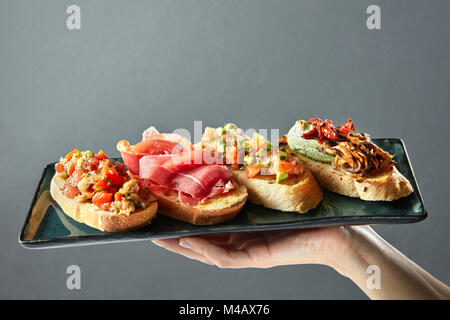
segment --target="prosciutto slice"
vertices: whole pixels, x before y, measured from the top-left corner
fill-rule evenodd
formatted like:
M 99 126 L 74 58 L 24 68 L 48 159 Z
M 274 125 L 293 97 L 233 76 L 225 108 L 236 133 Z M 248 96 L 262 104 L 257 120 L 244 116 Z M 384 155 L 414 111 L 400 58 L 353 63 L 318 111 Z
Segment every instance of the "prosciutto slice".
M 234 187 L 231 178 L 231 174 L 225 166 L 205 164 L 202 160 L 202 151 L 195 151 L 191 143 L 184 137 L 177 134 L 161 134 L 153 126 L 143 133 L 143 140 L 132 147 L 126 140 L 118 143 L 117 148 L 121 152 L 123 160 L 131 173 L 139 175 L 151 189 L 177 191 L 180 202 L 189 205 L 194 205 L 230 191 Z
M 139 174 L 139 161 L 143 156 L 154 155 L 170 155 L 177 149 L 177 145 L 173 143 L 167 141 L 159 140 L 144 140 L 140 142 L 133 146 L 129 145 L 128 141 L 121 140 L 117 145 L 117 149 L 120 151 L 125 164 L 131 173 L 137 175 Z
M 147 179 L 158 185 L 181 191 L 190 195 L 194 198 L 201 199 L 207 197 L 213 188 L 214 187 L 221 189 L 224 189 L 225 185 L 231 178 L 231 174 L 226 167 L 217 165 L 203 165 L 193 168 L 187 170 L 173 171 L 166 167 L 163 159 L 165 156 L 160 157 L 156 156 L 146 156 L 140 159 L 140 171 L 139 176 L 143 179 Z M 222 180 L 222 183 L 217 183 Z

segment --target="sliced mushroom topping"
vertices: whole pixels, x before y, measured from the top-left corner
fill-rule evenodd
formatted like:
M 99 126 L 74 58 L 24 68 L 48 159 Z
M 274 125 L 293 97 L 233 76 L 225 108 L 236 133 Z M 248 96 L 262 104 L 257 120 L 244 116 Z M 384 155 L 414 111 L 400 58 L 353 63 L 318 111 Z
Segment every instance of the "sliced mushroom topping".
M 371 142 L 369 135 L 360 133 L 358 134 L 351 134 L 353 133 L 343 134 L 339 133 L 339 140 L 333 143 L 324 144 L 322 147 L 322 151 L 328 154 L 335 155 L 335 158 L 333 162 L 333 167 L 337 169 L 342 169 L 350 173 L 357 174 L 363 176 L 373 171 L 374 170 L 379 171 L 387 169 L 396 163 L 392 160 L 393 156 L 383 150 Z

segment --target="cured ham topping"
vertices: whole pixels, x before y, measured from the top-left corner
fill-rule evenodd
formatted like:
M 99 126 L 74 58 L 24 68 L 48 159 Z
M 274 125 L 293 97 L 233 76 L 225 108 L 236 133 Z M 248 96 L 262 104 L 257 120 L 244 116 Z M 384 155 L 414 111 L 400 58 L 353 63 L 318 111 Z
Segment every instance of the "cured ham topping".
M 177 134 L 160 134 L 153 126 L 144 132 L 142 141 L 132 146 L 130 146 L 129 142 L 124 140 L 118 142 L 117 149 L 121 152 L 124 162 L 131 173 L 135 174 L 139 174 L 139 161 L 143 156 L 154 155 L 175 155 L 179 157 L 183 154 L 189 156 L 194 149 L 189 140 L 182 136 Z
M 146 156 L 140 159 L 140 172 L 139 174 L 142 179 L 147 179 L 160 186 L 184 192 L 197 199 L 202 199 L 208 196 L 212 189 L 217 186 L 220 189 L 224 189 L 225 185 L 231 178 L 231 174 L 225 167 L 217 165 L 199 165 L 193 168 L 188 166 L 186 170 L 179 167 L 175 171 L 170 168 L 170 156 Z
M 302 129 L 309 128 L 301 137 L 305 139 L 317 139 L 319 143 L 318 149 L 324 153 L 335 156 L 332 164 L 334 168 L 362 176 L 372 173 L 390 169 L 397 164 L 393 159 L 393 156 L 388 153 L 377 146 L 372 142 L 369 135 L 364 133 L 351 133 L 355 128 L 352 120 L 349 118 L 347 123 L 339 125 L 335 127 L 332 121 L 328 120 L 323 121 L 317 118 L 312 118 L 308 122 L 301 120 Z
M 211 198 L 230 191 L 234 187 L 231 178 L 231 174 L 226 167 L 219 165 L 209 165 L 203 161 L 203 150 L 195 150 L 189 140 L 179 134 L 161 134 L 153 127 L 146 130 L 143 135 L 144 140 L 133 146 L 126 141 L 120 141 L 117 146 L 129 170 L 140 177 L 151 190 L 159 191 L 163 190 L 165 194 L 178 194 L 179 201 L 188 205 L 194 205 L 205 202 Z

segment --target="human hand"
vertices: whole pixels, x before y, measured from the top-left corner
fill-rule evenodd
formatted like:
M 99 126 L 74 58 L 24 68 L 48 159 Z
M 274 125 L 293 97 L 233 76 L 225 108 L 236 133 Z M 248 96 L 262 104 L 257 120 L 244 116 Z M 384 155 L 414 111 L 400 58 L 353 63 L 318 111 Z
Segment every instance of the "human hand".
M 349 251 L 348 227 L 330 227 L 328 228 L 274 231 L 224 234 L 209 236 L 202 236 L 153 240 L 154 243 L 171 251 L 210 265 L 215 265 L 221 268 L 267 268 L 280 265 L 301 264 L 324 264 L 334 267 L 341 256 Z
M 216 235 L 153 240 L 154 243 L 174 252 L 204 263 L 222 268 L 267 268 L 280 265 L 301 264 L 322 264 L 330 266 L 343 275 L 348 277 L 353 281 L 372 299 L 450 299 L 450 288 L 432 276 L 391 246 L 368 226 L 326 227 L 325 228 L 244 233 L 237 233 Z M 367 286 L 367 267 L 375 264 L 382 272 L 384 281 L 380 289 L 374 290 Z

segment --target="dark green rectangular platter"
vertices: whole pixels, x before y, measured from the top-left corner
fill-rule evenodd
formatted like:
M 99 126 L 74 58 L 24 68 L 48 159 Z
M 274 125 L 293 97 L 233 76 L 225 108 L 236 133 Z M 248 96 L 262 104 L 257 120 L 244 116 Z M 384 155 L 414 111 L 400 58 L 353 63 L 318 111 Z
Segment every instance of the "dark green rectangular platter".
M 427 215 L 403 141 L 399 139 L 374 139 L 375 143 L 388 152 L 395 155 L 395 159 L 398 163 L 398 169 L 412 184 L 414 191 L 410 196 L 391 202 L 373 201 L 365 201 L 336 194 L 327 190 L 323 191 L 323 199 L 319 206 L 306 214 L 288 213 L 265 208 L 261 206 L 247 203 L 239 214 L 233 219 L 225 223 L 209 226 L 196 226 L 161 215 L 157 216 L 150 225 L 132 231 L 113 233 L 103 232 L 76 221 L 66 215 L 51 197 L 49 191 L 50 182 L 54 174 L 54 164 L 50 164 L 45 167 L 23 227 L 19 237 L 19 242 L 23 247 L 36 249 L 112 243 L 198 235 L 237 232 L 245 232 L 347 225 L 410 223 L 424 220 Z

